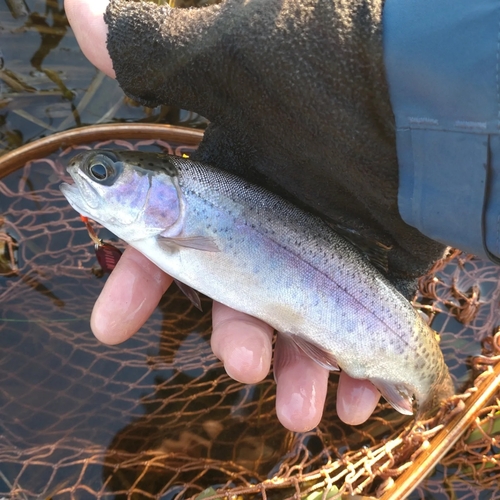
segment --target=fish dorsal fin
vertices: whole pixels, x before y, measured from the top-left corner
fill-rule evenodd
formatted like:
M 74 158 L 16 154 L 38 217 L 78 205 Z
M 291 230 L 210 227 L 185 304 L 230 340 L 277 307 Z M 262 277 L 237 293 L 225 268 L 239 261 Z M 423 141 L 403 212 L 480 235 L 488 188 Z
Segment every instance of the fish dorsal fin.
M 184 283 L 174 278 L 174 281 L 178 287 L 182 292 L 198 310 L 203 311 L 202 309 L 201 300 L 199 295 L 197 291 L 192 288 Z
M 177 236 L 173 237 L 158 235 L 158 242 L 162 247 L 166 246 L 170 249 L 174 246 L 176 246 L 210 252 L 219 252 L 220 250 L 215 241 L 212 237 L 200 236 L 189 236 L 185 237 Z
M 317 363 L 321 366 L 329 370 L 335 371 L 339 371 L 339 367 L 334 355 L 326 351 L 321 347 L 316 344 L 301 337 L 295 334 L 290 335 L 290 336 L 295 345 L 302 351 Z
M 374 266 L 384 273 L 388 273 L 389 269 L 389 251 L 393 248 L 385 245 L 378 241 L 374 241 L 370 247 L 363 250 L 363 253 L 370 262 Z
M 370 262 L 374 266 L 384 273 L 388 273 L 388 262 L 389 252 L 392 248 L 392 246 L 388 246 L 370 237 L 363 234 L 357 230 L 332 222 L 327 222 L 328 224 L 333 230 L 341 235 L 357 248 Z
M 370 380 L 380 392 L 385 399 L 391 404 L 393 408 L 402 414 L 407 415 L 414 415 L 413 406 L 413 395 L 409 394 L 407 388 L 399 388 L 387 381 L 379 379 L 370 379 Z

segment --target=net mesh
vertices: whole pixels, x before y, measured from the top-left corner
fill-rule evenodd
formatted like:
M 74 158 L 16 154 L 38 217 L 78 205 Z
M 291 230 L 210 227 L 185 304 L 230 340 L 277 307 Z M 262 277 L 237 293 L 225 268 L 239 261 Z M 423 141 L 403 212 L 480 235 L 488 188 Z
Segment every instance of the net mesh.
M 89 328 L 90 311 L 103 283 L 98 272 L 94 252 L 84 225 L 63 198 L 57 186 L 66 178 L 64 164 L 73 153 L 72 149 L 32 162 L 0 182 L 0 413 L 0 498 L 131 498 L 230 497 L 296 498 L 346 494 L 396 498 L 399 476 L 409 473 L 421 457 L 429 454 L 439 433 L 453 425 L 467 407 L 469 401 L 489 383 L 498 365 L 500 353 L 497 331 L 499 323 L 500 267 L 453 250 L 421 280 L 415 303 L 441 334 L 441 344 L 460 394 L 445 404 L 433 419 L 415 424 L 383 403 L 365 425 L 354 427 L 343 424 L 335 414 L 336 375 L 332 374 L 324 417 L 318 428 L 306 433 L 290 433 L 279 424 L 274 411 L 275 394 L 272 374 L 258 385 L 244 385 L 231 380 L 210 350 L 210 302 L 205 299 L 201 313 L 172 286 L 142 331 L 120 346 L 104 346 L 95 339 Z M 418 485 L 410 498 L 493 498 L 500 495 L 500 406 L 498 386 L 485 406 L 478 408 L 466 430 L 427 479 Z M 191 152 L 192 146 L 173 143 L 144 141 L 135 145 L 119 140 L 113 147 L 161 149 L 178 154 Z M 120 247 L 111 234 L 101 228 L 98 236 Z

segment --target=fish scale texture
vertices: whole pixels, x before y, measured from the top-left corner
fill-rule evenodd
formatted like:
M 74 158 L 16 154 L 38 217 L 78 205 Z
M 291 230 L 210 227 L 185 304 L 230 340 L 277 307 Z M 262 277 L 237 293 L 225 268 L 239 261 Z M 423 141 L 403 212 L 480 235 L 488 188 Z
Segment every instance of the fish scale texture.
M 389 277 L 407 298 L 413 294 L 417 277 L 423 274 L 442 253 L 443 248 L 403 222 L 397 210 L 398 173 L 393 118 L 383 66 L 381 21 L 383 2 L 379 0 L 312 0 L 254 1 L 232 0 L 198 9 L 174 9 L 149 2 L 129 2 L 125 0 L 111 0 L 105 18 L 109 28 L 108 47 L 119 83 L 127 94 L 141 103 L 152 106 L 162 103 L 196 111 L 211 121 L 195 159 L 235 173 L 272 190 L 331 221 L 356 230 L 366 239 L 379 241 L 392 249 L 389 255 Z
M 281 333 L 290 335 L 307 352 L 310 343 L 326 354 L 312 357 L 321 364 L 339 366 L 352 377 L 370 380 L 397 410 L 412 414 L 413 399 L 420 415 L 435 409 L 439 402 L 453 393 L 453 387 L 433 331 L 425 324 L 408 302 L 354 247 L 317 218 L 302 211 L 262 188 L 254 186 L 227 172 L 182 158 L 170 157 L 178 172 L 172 175 L 165 172 L 165 157 L 127 152 L 108 152 L 96 149 L 86 154 L 75 156 L 68 169 L 75 183 L 60 186 L 64 195 L 76 210 L 100 223 L 141 252 L 168 274 L 190 287 L 225 305 L 260 319 Z M 206 239 L 218 250 L 187 248 L 185 242 L 192 238 Z M 95 179 L 91 169 L 105 164 L 108 176 Z M 170 200 L 169 210 L 164 210 L 166 199 Z M 358 349 L 363 342 L 367 349 Z

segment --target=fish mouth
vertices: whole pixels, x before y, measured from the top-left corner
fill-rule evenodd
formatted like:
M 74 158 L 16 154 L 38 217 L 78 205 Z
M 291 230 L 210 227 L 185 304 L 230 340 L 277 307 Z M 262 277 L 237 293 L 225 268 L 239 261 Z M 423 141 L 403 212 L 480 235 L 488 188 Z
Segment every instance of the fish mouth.
M 94 218 L 88 211 L 85 206 L 86 204 L 83 199 L 81 191 L 76 184 L 71 184 L 64 182 L 58 187 L 67 200 L 72 207 L 78 212 L 85 217 Z

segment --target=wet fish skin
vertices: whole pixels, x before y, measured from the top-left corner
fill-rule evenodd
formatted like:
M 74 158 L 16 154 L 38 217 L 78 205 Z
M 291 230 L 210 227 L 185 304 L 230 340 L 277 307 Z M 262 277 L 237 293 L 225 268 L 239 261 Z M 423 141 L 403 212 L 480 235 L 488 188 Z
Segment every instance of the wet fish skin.
M 146 256 L 174 278 L 220 302 L 265 321 L 320 363 L 331 369 L 341 368 L 354 378 L 370 380 L 395 409 L 405 414 L 412 414 L 415 408 L 422 414 L 434 409 L 439 402 L 453 393 L 453 385 L 434 333 L 399 292 L 350 244 L 318 218 L 299 209 L 274 194 L 221 170 L 177 157 L 151 153 L 100 150 L 85 152 L 74 157 L 67 169 L 76 184 L 62 184 L 61 191 L 78 212 L 99 222 Z

